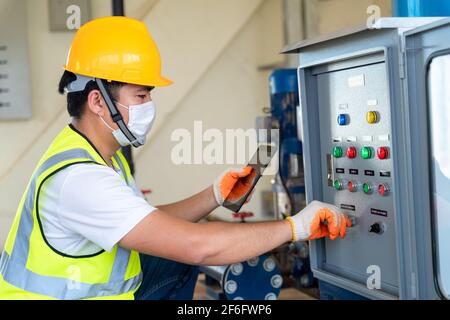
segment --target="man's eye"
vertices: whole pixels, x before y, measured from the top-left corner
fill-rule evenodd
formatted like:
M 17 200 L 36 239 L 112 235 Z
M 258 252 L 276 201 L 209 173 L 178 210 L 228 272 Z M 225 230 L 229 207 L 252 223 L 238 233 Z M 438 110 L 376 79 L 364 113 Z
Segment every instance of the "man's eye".
M 139 98 L 144 99 L 148 96 L 146 95 L 137 95 Z

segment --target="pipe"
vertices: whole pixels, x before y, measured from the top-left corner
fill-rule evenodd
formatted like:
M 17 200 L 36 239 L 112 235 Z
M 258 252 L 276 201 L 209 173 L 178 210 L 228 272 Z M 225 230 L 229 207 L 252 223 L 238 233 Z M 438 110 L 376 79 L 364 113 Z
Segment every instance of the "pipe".
M 392 6 L 393 16 L 402 17 L 417 17 L 438 16 L 436 17 L 450 16 L 450 1 L 434 0 L 392 0 Z
M 123 16 L 125 15 L 124 0 L 112 0 L 112 15 L 115 16 Z
M 112 15 L 115 16 L 125 16 L 125 11 L 124 0 L 112 0 Z M 133 162 L 131 146 L 125 146 L 127 147 L 122 147 L 122 152 L 130 167 L 131 173 L 133 176 L 135 172 L 134 162 Z

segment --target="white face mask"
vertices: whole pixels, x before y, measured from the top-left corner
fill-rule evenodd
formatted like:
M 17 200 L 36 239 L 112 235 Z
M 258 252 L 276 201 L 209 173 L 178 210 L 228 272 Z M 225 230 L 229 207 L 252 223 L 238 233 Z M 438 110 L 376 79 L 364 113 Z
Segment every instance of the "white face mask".
M 117 102 L 116 103 L 120 106 L 129 110 L 129 120 L 127 126 L 130 131 L 141 145 L 145 144 L 147 134 L 149 133 L 153 125 L 155 119 L 156 113 L 155 105 L 152 100 L 143 104 L 126 106 Z M 135 141 L 130 141 L 119 128 L 115 130 L 108 125 L 100 115 L 101 119 L 108 128 L 112 130 L 113 135 L 117 141 L 121 146 L 126 146 L 130 145 Z

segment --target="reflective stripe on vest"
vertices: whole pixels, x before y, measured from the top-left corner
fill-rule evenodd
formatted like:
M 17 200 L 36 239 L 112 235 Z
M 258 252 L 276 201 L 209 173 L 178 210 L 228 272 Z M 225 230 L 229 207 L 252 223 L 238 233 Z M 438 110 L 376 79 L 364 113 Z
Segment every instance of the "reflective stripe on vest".
M 26 198 L 20 216 L 19 224 L 11 255 L 4 250 L 0 259 L 0 273 L 5 281 L 16 287 L 29 292 L 59 299 L 82 299 L 109 296 L 118 296 L 135 290 L 141 282 L 142 278 L 142 273 L 132 278 L 125 280 L 128 263 L 131 252 L 118 246 L 108 283 L 93 284 L 81 282 L 66 278 L 42 275 L 38 274 L 27 269 L 26 265 L 29 254 L 30 242 L 30 238 L 33 228 L 33 211 L 38 178 L 46 171 L 60 163 L 66 161 L 80 159 L 88 159 L 83 162 L 96 162 L 86 150 L 80 148 L 68 150 L 55 155 L 46 160 L 36 171 L 32 178 L 27 191 Z M 119 157 L 115 157 L 117 162 L 123 171 L 124 176 L 128 182 L 127 176 L 124 165 Z
M 119 166 L 120 170 L 121 170 L 127 184 L 128 185 L 129 185 L 129 181 L 125 167 L 120 158 L 116 153 L 114 156 L 114 158 L 115 160 Z

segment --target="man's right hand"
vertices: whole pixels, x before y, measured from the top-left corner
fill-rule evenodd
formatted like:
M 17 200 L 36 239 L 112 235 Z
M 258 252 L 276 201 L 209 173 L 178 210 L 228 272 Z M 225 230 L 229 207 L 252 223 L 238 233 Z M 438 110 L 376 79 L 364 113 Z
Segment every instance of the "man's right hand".
M 335 240 L 338 237 L 344 238 L 346 234 L 346 228 L 351 227 L 351 223 L 348 217 L 336 206 L 317 201 L 313 201 L 297 214 L 286 219 L 291 223 L 292 235 L 292 241 L 300 241 L 317 239 L 328 236 L 331 240 Z

